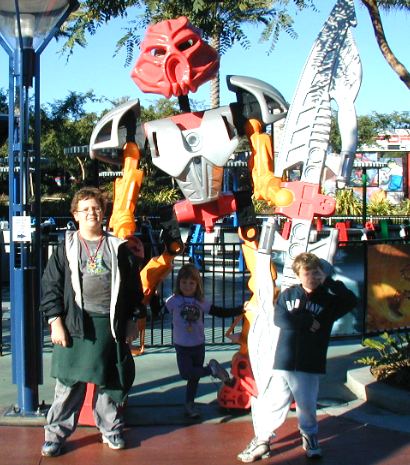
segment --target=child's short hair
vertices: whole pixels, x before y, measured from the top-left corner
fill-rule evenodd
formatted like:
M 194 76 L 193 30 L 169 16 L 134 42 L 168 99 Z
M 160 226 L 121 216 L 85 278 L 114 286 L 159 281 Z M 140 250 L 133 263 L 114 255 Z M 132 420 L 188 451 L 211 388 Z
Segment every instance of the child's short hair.
M 101 208 L 102 212 L 105 213 L 106 207 L 106 197 L 104 193 L 100 189 L 93 187 L 84 187 L 75 193 L 71 203 L 70 213 L 74 214 L 78 207 L 78 203 L 83 200 L 91 199 L 95 199 Z
M 194 280 L 197 284 L 195 295 L 195 299 L 202 301 L 204 298 L 204 293 L 203 282 L 199 271 L 192 263 L 187 263 L 182 266 L 179 271 L 177 277 L 174 292 L 177 295 L 181 295 L 180 284 L 180 280 L 189 278 Z
M 321 262 L 319 258 L 315 255 L 311 253 L 304 252 L 296 256 L 294 260 L 292 265 L 292 269 L 296 275 L 299 275 L 301 268 L 309 270 L 315 269 L 319 269 L 323 270 Z

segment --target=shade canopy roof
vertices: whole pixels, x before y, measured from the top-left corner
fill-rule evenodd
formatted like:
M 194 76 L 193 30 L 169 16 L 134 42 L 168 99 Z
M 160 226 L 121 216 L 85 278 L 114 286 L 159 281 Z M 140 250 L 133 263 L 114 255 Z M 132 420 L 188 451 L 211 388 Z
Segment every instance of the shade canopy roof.
M 43 46 L 51 32 L 55 32 L 54 28 L 59 27 L 62 19 L 67 17 L 69 13 L 78 6 L 77 0 L 1 0 L 0 5 L 0 35 L 4 45 L 6 45 L 9 51 L 13 51 L 20 47 L 30 46 L 36 51 Z

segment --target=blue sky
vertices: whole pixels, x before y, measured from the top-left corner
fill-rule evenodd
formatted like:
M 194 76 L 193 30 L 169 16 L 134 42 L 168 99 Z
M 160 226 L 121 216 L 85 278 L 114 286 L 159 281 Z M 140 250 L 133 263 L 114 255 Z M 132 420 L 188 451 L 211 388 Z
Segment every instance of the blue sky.
M 142 93 L 129 76 L 133 65 L 124 68 L 124 54 L 113 57 L 116 42 L 121 35 L 124 22 L 116 19 L 112 24 L 102 27 L 95 36 L 89 38 L 89 45 L 84 49 L 77 47 L 67 63 L 65 58 L 58 55 L 61 44 L 53 40 L 41 54 L 41 103 L 45 104 L 66 97 L 69 91 L 86 92 L 93 89 L 97 96 L 105 96 L 111 99 L 127 96 L 132 99 L 139 98 L 143 106 L 152 103 L 160 96 Z M 257 43 L 261 32 L 255 28 L 248 29 L 249 35 L 253 40 L 250 50 L 244 50 L 240 45 L 235 46 L 221 58 L 221 104 L 225 105 L 235 100 L 235 95 L 226 89 L 225 78 L 228 73 L 250 76 L 266 81 L 278 89 L 290 103 L 305 62 L 312 46 L 335 1 L 325 0 L 317 0 L 316 4 L 321 12 L 304 12 L 296 17 L 295 28 L 299 37 L 294 40 L 283 32 L 274 51 L 267 56 L 268 43 Z M 369 114 L 374 111 L 381 113 L 390 113 L 394 111 L 410 111 L 410 92 L 385 62 L 377 46 L 367 11 L 356 1 L 358 25 L 353 31 L 362 61 L 363 71 L 363 80 L 356 102 L 356 108 L 359 115 Z M 391 13 L 382 15 L 386 36 L 392 49 L 405 66 L 410 70 L 410 15 L 402 13 Z M 6 89 L 8 85 L 8 55 L 0 48 L 0 87 Z M 205 109 L 209 104 L 209 84 L 205 84 L 195 93 L 189 96 L 200 102 Z M 88 106 L 87 110 L 100 112 L 107 104 L 102 106 Z

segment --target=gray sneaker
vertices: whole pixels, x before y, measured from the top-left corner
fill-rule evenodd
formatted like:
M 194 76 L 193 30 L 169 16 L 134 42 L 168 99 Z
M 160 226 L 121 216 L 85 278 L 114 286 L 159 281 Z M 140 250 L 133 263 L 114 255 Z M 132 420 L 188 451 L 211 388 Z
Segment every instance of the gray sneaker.
M 62 444 L 58 442 L 45 441 L 43 445 L 41 450 L 41 454 L 42 456 L 51 457 L 59 456 L 61 454 Z
M 211 370 L 212 376 L 221 380 L 223 383 L 228 384 L 231 380 L 228 372 L 221 366 L 217 360 L 213 359 L 211 359 L 208 364 L 208 365 Z
M 238 460 L 245 463 L 249 463 L 253 462 L 262 458 L 266 458 L 270 456 L 270 448 L 269 441 L 264 441 L 260 440 L 256 437 L 251 440 L 251 441 L 248 445 L 242 452 L 237 455 Z
M 322 451 L 320 447 L 319 446 L 318 440 L 316 435 L 312 435 L 302 434 L 302 446 L 305 451 L 308 458 L 318 458 L 322 457 Z
M 102 441 L 103 443 L 108 445 L 109 448 L 116 450 L 125 448 L 125 442 L 123 438 L 120 434 L 115 434 L 108 436 L 102 435 Z

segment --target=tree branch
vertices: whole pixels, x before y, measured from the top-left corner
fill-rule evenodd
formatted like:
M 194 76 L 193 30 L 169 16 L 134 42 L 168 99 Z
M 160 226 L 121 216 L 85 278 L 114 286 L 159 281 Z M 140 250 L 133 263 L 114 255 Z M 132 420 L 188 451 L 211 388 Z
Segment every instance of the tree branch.
M 410 74 L 406 67 L 400 62 L 392 51 L 387 41 L 382 23 L 378 6 L 376 0 L 362 0 L 369 13 L 378 45 L 381 52 L 387 62 L 394 71 L 399 77 L 409 90 L 410 88 Z

